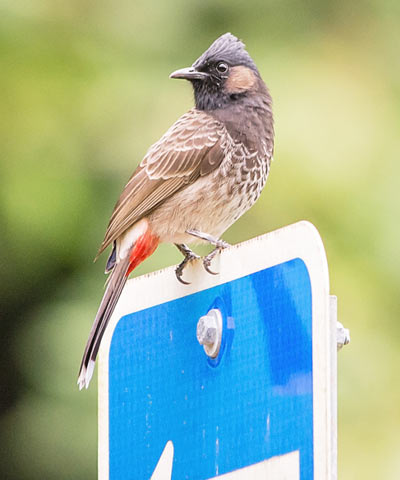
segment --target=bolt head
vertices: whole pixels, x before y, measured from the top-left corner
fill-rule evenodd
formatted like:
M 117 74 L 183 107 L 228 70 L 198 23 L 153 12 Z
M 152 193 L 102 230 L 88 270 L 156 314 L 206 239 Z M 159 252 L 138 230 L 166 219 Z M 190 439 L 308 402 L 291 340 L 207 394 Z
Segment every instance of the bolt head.
M 196 334 L 199 342 L 203 347 L 207 355 L 212 358 L 217 357 L 220 349 L 222 334 L 222 317 L 220 311 L 216 309 L 212 309 L 206 315 L 201 317 L 198 322 Z
M 198 340 L 201 345 L 211 345 L 215 342 L 217 334 L 217 326 L 214 318 L 210 316 L 202 316 L 199 320 L 197 327 L 196 335 Z
M 337 350 L 339 350 L 344 346 L 350 343 L 350 334 L 349 329 L 344 328 L 344 326 L 339 322 L 337 322 Z

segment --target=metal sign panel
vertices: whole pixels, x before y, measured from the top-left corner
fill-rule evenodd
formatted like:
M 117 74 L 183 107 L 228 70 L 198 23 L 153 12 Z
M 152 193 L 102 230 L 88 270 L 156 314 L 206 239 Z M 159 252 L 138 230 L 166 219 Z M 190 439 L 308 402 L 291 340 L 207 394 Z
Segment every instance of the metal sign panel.
M 191 271 L 193 282 L 190 286 L 179 285 L 171 268 L 129 281 L 106 333 L 100 354 L 99 371 L 99 478 L 104 479 L 180 479 L 203 480 L 215 478 L 232 479 L 332 479 L 332 473 L 331 372 L 332 339 L 329 318 L 329 295 L 328 272 L 323 245 L 315 228 L 307 222 L 301 222 L 233 247 L 223 252 L 216 267 L 220 273 L 216 278 L 204 272 L 201 265 L 194 265 Z M 223 333 L 220 353 L 216 359 L 208 358 L 196 338 L 196 322 L 212 308 L 220 309 L 223 320 Z

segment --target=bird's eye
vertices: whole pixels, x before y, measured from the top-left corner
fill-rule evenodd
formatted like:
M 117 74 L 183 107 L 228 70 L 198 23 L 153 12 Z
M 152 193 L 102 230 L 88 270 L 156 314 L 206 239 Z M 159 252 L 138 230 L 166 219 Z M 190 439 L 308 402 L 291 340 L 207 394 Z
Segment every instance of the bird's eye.
M 216 67 L 219 73 L 223 73 L 222 74 L 227 72 L 229 67 L 228 66 L 227 64 L 223 62 L 219 62 Z

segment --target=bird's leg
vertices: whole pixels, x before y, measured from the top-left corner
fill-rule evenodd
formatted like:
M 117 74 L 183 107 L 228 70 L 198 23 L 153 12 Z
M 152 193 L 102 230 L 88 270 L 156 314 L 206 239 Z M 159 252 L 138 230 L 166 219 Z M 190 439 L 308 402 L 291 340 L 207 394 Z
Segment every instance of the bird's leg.
M 210 269 L 211 262 L 215 255 L 220 252 L 224 249 L 230 246 L 228 243 L 220 239 L 214 237 L 206 233 L 195 230 L 187 230 L 186 232 L 189 234 L 206 241 L 215 246 L 215 249 L 209 254 L 203 258 L 203 265 L 206 271 L 211 274 L 215 275 L 218 274 Z
M 182 283 L 187 285 L 191 282 L 187 282 L 182 279 L 183 270 L 188 263 L 196 259 L 197 259 L 201 258 L 191 250 L 187 245 L 183 244 L 175 244 L 175 245 L 178 249 L 184 256 L 184 258 L 182 262 L 177 266 L 175 271 L 177 279 Z
M 230 246 L 231 245 L 221 239 L 216 238 L 209 234 L 196 230 L 186 230 L 186 233 L 206 241 L 213 245 L 217 248 L 221 250 L 226 248 Z

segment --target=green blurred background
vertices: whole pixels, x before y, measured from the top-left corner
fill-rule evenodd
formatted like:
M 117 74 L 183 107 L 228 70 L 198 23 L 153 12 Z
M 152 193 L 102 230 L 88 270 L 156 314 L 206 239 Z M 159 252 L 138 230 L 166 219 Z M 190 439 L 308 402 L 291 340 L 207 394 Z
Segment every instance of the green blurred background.
M 225 234 L 226 241 L 238 242 L 304 218 L 316 224 L 324 241 L 330 266 L 331 292 L 339 298 L 339 318 L 351 331 L 353 342 L 338 355 L 339 435 L 339 479 L 400 479 L 400 348 L 399 162 L 400 146 L 400 3 L 395 0 L 324 1 L 256 0 L 251 1 L 181 0 L 160 1 L 2 0 L 0 4 L 0 140 L 1 318 L 0 477 L 9 480 L 92 479 L 96 477 L 97 445 L 96 379 L 88 391 L 78 392 L 76 378 L 80 359 L 104 284 L 104 257 L 97 264 L 92 263 L 113 206 L 125 182 L 148 148 L 192 103 L 191 85 L 167 79 L 171 70 L 191 64 L 216 37 L 228 30 L 244 39 L 273 95 L 276 124 L 275 159 L 266 189 L 256 206 Z M 163 246 L 135 272 L 139 274 L 179 262 L 180 256 L 173 246 Z

